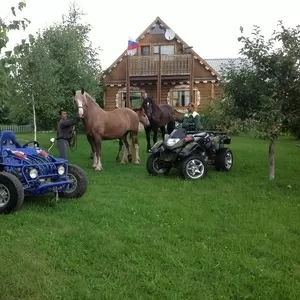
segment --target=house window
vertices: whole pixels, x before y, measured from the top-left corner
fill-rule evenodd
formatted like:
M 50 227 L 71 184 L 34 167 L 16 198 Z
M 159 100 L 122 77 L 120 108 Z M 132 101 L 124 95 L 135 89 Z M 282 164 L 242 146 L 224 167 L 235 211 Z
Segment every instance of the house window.
M 140 108 L 142 104 L 142 99 L 141 92 L 131 92 L 130 95 L 130 103 L 132 108 Z M 126 92 L 123 92 L 122 95 L 122 103 L 121 107 L 126 107 Z
M 183 107 L 188 105 L 190 101 L 190 91 L 186 90 L 181 90 L 183 91 L 173 91 L 173 106 L 178 107 Z
M 150 46 L 141 46 L 141 55 L 144 56 L 149 56 L 150 54 Z
M 159 47 L 160 47 L 161 53 L 163 55 L 174 55 L 175 53 L 175 46 L 173 45 L 163 45 L 159 46 L 154 46 L 154 55 L 158 55 L 159 53 Z

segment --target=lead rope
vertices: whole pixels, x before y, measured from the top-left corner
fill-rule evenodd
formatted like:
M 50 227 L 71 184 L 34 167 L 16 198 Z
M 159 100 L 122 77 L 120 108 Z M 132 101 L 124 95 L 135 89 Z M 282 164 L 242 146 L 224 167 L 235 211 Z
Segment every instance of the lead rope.
M 77 139 L 76 128 L 77 127 L 73 126 L 71 133 L 70 141 L 69 142 L 70 150 L 74 152 L 77 148 Z

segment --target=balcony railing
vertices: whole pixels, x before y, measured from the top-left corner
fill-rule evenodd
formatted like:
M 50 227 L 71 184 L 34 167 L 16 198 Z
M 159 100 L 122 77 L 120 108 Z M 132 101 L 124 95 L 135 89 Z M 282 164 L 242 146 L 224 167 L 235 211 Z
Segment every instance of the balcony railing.
M 189 75 L 191 70 L 191 55 L 176 55 L 172 56 L 166 55 L 161 55 L 161 76 L 168 75 Z M 153 56 L 131 56 L 129 62 L 129 76 L 157 76 L 159 68 L 159 55 Z

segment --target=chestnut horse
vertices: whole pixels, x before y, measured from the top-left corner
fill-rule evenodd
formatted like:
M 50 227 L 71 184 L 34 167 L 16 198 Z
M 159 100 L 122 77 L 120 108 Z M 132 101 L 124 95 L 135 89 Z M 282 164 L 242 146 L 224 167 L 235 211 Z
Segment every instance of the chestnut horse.
M 143 101 L 141 106 L 144 110 L 150 122 L 150 126 L 145 127 L 146 138 L 147 142 L 147 150 L 149 153 L 151 148 L 150 141 L 150 133 L 153 129 L 153 141 L 154 145 L 157 141 L 158 128 L 160 128 L 162 134 L 162 138 L 164 139 L 165 133 L 165 126 L 167 126 L 167 131 L 169 135 L 175 128 L 175 124 L 174 109 L 168 104 L 156 104 L 151 97 L 146 97 Z
M 150 123 L 148 118 L 143 108 L 132 108 L 132 110 L 136 112 L 139 118 L 139 122 L 140 122 L 146 127 L 150 126 Z M 120 154 L 122 150 L 123 146 L 123 143 L 122 139 L 119 139 L 119 147 L 118 152 L 116 157 L 116 161 L 119 162 L 120 162 Z M 130 163 L 132 160 L 132 156 L 129 150 L 128 155 L 128 159 Z M 93 159 L 94 156 L 93 151 L 93 149 L 90 155 L 90 159 Z
M 121 163 L 125 163 L 128 162 L 129 145 L 127 138 L 128 133 L 130 133 L 132 140 L 132 146 L 135 150 L 135 164 L 140 164 L 138 138 L 139 118 L 136 112 L 128 108 L 119 108 L 112 111 L 105 111 L 96 103 L 95 99 L 82 89 L 81 90 L 73 91 L 73 99 L 78 109 L 79 118 L 82 118 L 84 125 L 84 130 L 91 147 L 94 154 L 94 160 L 93 167 L 96 171 L 100 171 L 103 169 L 101 161 L 101 156 L 102 140 L 108 140 L 121 139 L 125 146 L 123 156 Z

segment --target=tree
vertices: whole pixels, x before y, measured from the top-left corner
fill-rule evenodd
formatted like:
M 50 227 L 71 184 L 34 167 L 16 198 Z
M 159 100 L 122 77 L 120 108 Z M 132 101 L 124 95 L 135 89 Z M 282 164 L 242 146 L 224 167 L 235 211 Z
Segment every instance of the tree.
M 245 59 L 251 62 L 251 68 L 246 68 L 242 65 L 239 69 L 230 69 L 225 73 L 226 81 L 224 94 L 227 101 L 231 103 L 229 111 L 234 117 L 242 117 L 245 123 L 254 128 L 264 137 L 269 138 L 269 179 L 275 179 L 275 142 L 282 130 L 284 124 L 290 125 L 292 120 L 299 120 L 300 105 L 298 100 L 300 96 L 300 26 L 293 28 L 285 28 L 281 22 L 279 22 L 279 30 L 275 30 L 270 38 L 267 41 L 262 34 L 259 26 L 255 26 L 250 38 L 242 35 L 238 40 L 244 44 L 240 52 Z M 243 30 L 241 27 L 241 32 L 243 35 Z
M 17 62 L 16 67 L 13 71 L 15 83 L 18 90 L 18 96 L 16 97 L 12 111 L 12 116 L 17 120 L 21 117 L 24 123 L 24 111 L 26 111 L 26 116 L 27 122 L 35 120 L 35 113 L 38 117 L 35 125 L 36 125 L 41 129 L 47 129 L 48 125 L 53 123 L 57 115 L 59 99 L 58 87 L 59 83 L 59 78 L 57 74 L 59 67 L 58 63 L 50 58 L 50 54 L 46 44 L 39 33 L 36 39 L 31 35 L 28 43 L 20 48 L 15 47 L 16 61 Z
M 16 10 L 22 11 L 25 6 L 26 8 L 26 3 L 22 1 L 18 3 L 18 7 L 11 7 L 11 11 L 6 17 L 2 18 L 0 16 L 0 123 L 10 123 L 8 118 L 10 109 L 9 108 L 9 104 L 14 90 L 12 84 L 10 73 L 10 66 L 12 62 L 11 57 L 12 51 L 6 51 L 4 56 L 2 52 L 6 47 L 9 40 L 8 33 L 12 30 L 19 30 L 22 28 L 24 31 L 30 22 L 27 18 L 16 19 Z M 6 22 L 6 18 L 10 16 L 11 14 L 15 17 L 12 21 Z
M 102 88 L 97 81 L 97 77 L 101 71 L 101 66 L 97 56 L 97 49 L 93 48 L 89 40 L 90 25 L 82 24 L 80 17 L 82 14 L 74 4 L 70 8 L 69 15 L 63 18 L 62 22 L 53 25 L 37 33 L 36 37 L 30 36 L 29 43 L 15 47 L 14 58 L 17 62 L 13 72 L 13 76 L 18 89 L 18 95 L 15 99 L 12 109 L 11 116 L 20 122 L 24 122 L 24 114 L 20 112 L 27 111 L 28 116 L 26 120 L 33 119 L 33 111 L 32 106 L 35 105 L 37 120 L 37 126 L 41 129 L 53 129 L 57 121 L 58 111 L 60 107 L 74 111 L 71 95 L 72 89 L 84 87 L 93 95 L 100 95 Z M 22 103 L 21 99 L 27 100 Z
M 61 105 L 66 108 L 69 109 L 73 108 L 72 103 L 70 100 L 70 91 L 74 88 L 79 88 L 84 87 L 90 94 L 95 96 L 98 101 L 103 91 L 97 79 L 102 70 L 98 55 L 100 49 L 94 48 L 89 38 L 89 34 L 91 30 L 91 25 L 83 23 L 82 18 L 85 15 L 75 3 L 71 3 L 69 7 L 69 11 L 67 15 L 63 15 L 61 23 L 55 24 L 47 30 L 43 32 L 43 36 L 48 46 L 52 58 L 58 61 L 60 65 L 60 69 L 59 73 L 61 86 L 62 88 L 61 92 L 65 100 Z

